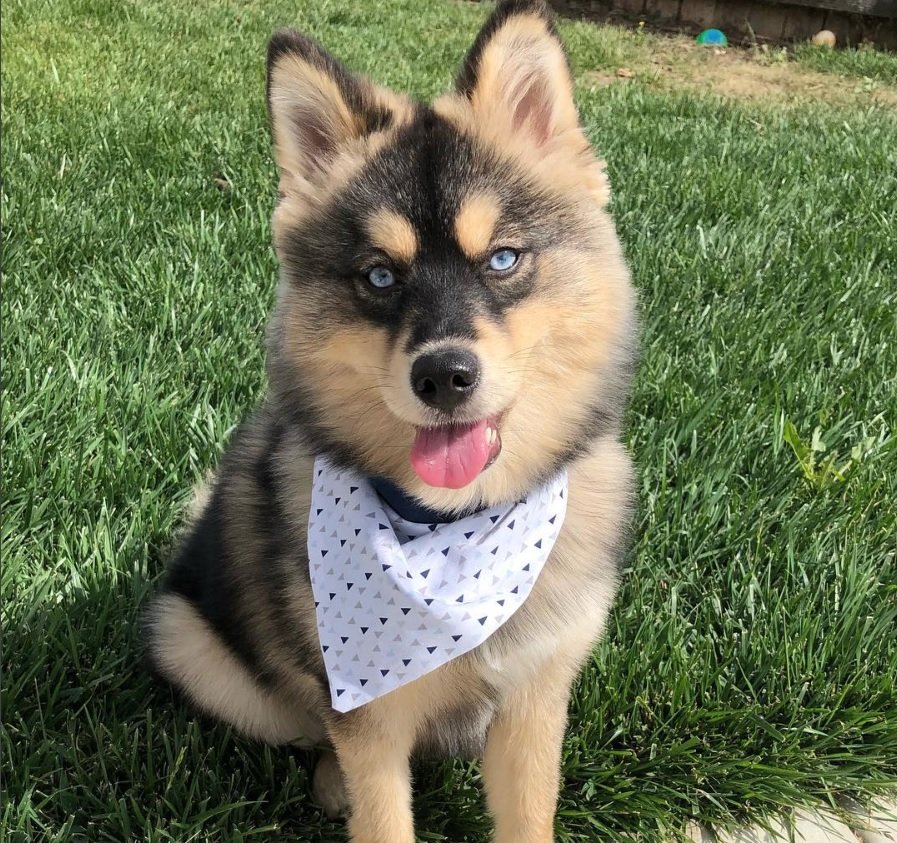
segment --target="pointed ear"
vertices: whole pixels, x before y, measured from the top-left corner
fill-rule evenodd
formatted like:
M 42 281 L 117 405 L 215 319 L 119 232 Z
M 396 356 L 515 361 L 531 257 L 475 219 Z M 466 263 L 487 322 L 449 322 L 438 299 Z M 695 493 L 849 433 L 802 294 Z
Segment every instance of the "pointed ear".
M 484 118 L 503 120 L 504 128 L 525 136 L 538 147 L 545 146 L 580 125 L 573 98 L 573 87 L 567 58 L 553 24 L 553 13 L 542 0 L 504 0 L 496 8 L 478 35 L 465 60 L 456 82 L 457 91 L 469 100 L 474 111 Z
M 362 77 L 355 75 L 317 43 L 293 30 L 280 30 L 269 41 L 267 59 L 267 102 L 273 137 L 275 158 L 282 175 L 281 186 L 293 179 L 312 181 L 326 172 L 342 146 L 349 142 L 388 128 L 396 118 L 396 106 L 401 100 Z

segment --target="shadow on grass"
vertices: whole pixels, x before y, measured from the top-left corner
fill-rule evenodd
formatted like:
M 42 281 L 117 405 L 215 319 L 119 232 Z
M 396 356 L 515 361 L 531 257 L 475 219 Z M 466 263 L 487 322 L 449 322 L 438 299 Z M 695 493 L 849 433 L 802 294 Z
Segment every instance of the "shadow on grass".
M 150 675 L 140 635 L 140 613 L 157 584 L 158 577 L 138 573 L 82 582 L 60 598 L 34 594 L 29 606 L 8 594 L 5 602 L 3 644 L 4 825 L 14 839 L 167 840 L 238 840 L 278 833 L 280 840 L 345 841 L 344 822 L 328 822 L 310 797 L 310 783 L 316 753 L 289 747 L 270 747 L 243 738 L 192 708 L 187 701 Z M 465 764 L 448 762 L 417 765 L 415 814 L 434 840 L 479 840 L 486 829 L 478 789 Z M 150 568 L 162 572 L 157 555 Z

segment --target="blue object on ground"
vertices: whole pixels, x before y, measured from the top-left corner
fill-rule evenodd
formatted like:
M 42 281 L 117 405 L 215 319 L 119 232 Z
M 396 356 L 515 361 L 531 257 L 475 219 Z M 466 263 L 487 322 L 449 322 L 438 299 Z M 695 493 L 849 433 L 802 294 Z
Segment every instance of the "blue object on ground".
M 706 29 L 699 34 L 696 39 L 698 44 L 713 46 L 727 46 L 728 40 L 725 34 L 720 29 Z

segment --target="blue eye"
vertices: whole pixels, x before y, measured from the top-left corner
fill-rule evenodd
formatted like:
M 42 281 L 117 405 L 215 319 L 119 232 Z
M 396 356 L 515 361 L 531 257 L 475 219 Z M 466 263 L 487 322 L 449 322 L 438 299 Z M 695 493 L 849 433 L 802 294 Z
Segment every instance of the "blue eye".
M 378 289 L 385 289 L 391 287 L 395 284 L 395 278 L 393 272 L 385 266 L 377 266 L 368 271 L 367 275 L 367 279 L 372 286 Z
M 502 272 L 506 271 L 514 267 L 517 263 L 519 259 L 519 253 L 512 249 L 504 248 L 496 251 L 491 255 L 489 266 L 491 270 Z

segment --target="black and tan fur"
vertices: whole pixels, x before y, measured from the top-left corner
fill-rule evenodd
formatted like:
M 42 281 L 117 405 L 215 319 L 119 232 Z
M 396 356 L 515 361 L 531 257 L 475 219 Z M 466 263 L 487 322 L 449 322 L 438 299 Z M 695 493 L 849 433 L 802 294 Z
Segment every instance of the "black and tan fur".
M 537 0 L 502 2 L 482 30 L 461 69 L 455 91 L 425 106 L 353 74 L 312 41 L 292 31 L 275 34 L 268 52 L 268 103 L 281 179 L 272 230 L 282 270 L 269 336 L 269 395 L 263 407 L 236 435 L 147 615 L 148 647 L 155 669 L 201 709 L 266 742 L 328 745 L 315 776 L 315 792 L 330 810 L 348 806 L 350 839 L 356 843 L 413 843 L 409 758 L 416 753 L 481 753 L 488 801 L 499 843 L 545 843 L 551 839 L 570 686 L 601 632 L 616 589 L 616 568 L 629 516 L 632 468 L 619 436 L 635 351 L 634 298 L 607 206 L 609 186 L 578 122 L 566 59 L 545 6 Z M 422 678 L 346 715 L 330 709 L 307 568 L 306 537 L 313 455 L 324 454 L 369 476 L 386 476 L 429 507 L 450 511 L 514 500 L 564 466 L 570 474 L 568 514 L 560 537 L 527 602 L 485 645 Z M 409 368 L 421 351 L 450 342 L 474 351 L 482 365 L 482 381 L 461 420 L 501 413 L 503 451 L 496 462 L 462 490 L 431 489 L 412 471 L 408 459 L 416 429 L 448 421 L 416 399 L 409 385 Z M 520 267 L 508 278 L 493 278 L 486 269 L 491 251 L 502 246 L 521 250 Z M 363 273 L 372 262 L 391 266 L 401 283 L 385 295 L 366 288 Z

